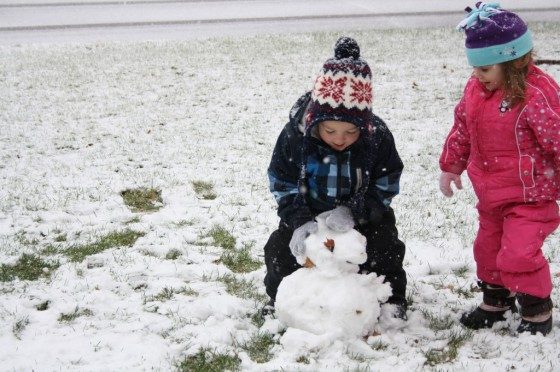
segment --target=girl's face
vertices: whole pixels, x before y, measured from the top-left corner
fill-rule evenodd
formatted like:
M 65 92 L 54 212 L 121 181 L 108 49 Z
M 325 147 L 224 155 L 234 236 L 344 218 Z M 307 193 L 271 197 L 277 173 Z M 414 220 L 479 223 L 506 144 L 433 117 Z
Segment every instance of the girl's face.
M 340 121 L 324 121 L 318 124 L 318 134 L 321 139 L 332 148 L 338 151 L 342 151 L 357 141 L 360 135 L 360 129 L 351 123 Z
M 499 64 L 494 64 L 496 65 L 482 66 L 473 68 L 473 75 L 485 86 L 488 91 L 493 91 L 499 88 L 503 85 L 504 77 L 502 66 Z

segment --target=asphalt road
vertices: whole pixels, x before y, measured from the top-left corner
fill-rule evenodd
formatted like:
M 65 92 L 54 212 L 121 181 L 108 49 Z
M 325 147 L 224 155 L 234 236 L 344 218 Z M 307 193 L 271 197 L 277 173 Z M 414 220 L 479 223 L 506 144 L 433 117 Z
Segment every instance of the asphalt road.
M 157 0 L 120 1 L 100 0 L 0 0 L 0 44 L 86 42 L 116 40 L 123 41 L 197 39 L 228 35 L 232 36 L 265 33 L 278 33 L 326 30 L 353 30 L 357 29 L 455 26 L 464 14 L 462 10 L 469 2 L 461 0 L 432 1 L 422 0 L 402 0 L 398 1 L 362 0 L 349 1 L 333 0 L 233 0 L 226 1 L 210 0 L 187 0 L 179 1 Z M 510 0 L 501 2 L 503 6 L 515 11 L 528 21 L 560 21 L 560 2 L 556 0 L 536 0 L 530 1 Z

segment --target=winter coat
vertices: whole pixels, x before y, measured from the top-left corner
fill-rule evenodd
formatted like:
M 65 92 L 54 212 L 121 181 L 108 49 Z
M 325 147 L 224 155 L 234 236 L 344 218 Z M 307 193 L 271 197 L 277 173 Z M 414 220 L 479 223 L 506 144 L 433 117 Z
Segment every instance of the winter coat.
M 469 79 L 462 98 L 456 107 L 454 125 L 447 137 L 440 159 L 440 167 L 442 171 L 460 174 L 466 169 L 482 207 L 495 208 L 511 203 L 530 203 L 555 200 L 559 198 L 560 178 L 560 89 L 554 80 L 534 65 L 530 65 L 526 79 L 526 94 L 525 101 L 511 108 L 507 107 L 502 90 L 489 91 L 474 76 Z
M 373 125 L 375 129 L 372 135 L 368 137 L 361 135 L 355 143 L 340 152 L 333 149 L 316 136 L 310 136 L 304 139 L 303 119 L 310 100 L 310 92 L 300 98 L 291 109 L 289 121 L 278 137 L 268 170 L 270 189 L 278 203 L 278 214 L 283 224 L 294 229 L 311 220 L 320 213 L 334 208 L 338 205 L 346 205 L 351 209 L 356 221 L 365 224 L 371 214 L 388 208 L 393 197 L 398 194 L 400 177 L 403 165 L 395 146 L 392 134 L 381 119 L 373 114 Z M 298 187 L 298 182 L 303 178 L 305 182 L 304 187 Z M 302 169 L 306 170 L 305 176 L 302 175 Z

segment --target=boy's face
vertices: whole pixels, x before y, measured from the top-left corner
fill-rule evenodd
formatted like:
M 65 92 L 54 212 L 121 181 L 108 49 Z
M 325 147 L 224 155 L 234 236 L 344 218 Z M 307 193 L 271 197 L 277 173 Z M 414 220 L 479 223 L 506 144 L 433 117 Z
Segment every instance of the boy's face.
M 493 91 L 501 87 L 504 79 L 502 67 L 499 63 L 494 65 L 475 67 L 473 67 L 473 75 L 485 86 L 488 91 Z
M 360 135 L 360 129 L 351 123 L 340 121 L 324 121 L 318 124 L 318 134 L 321 139 L 332 148 L 338 151 L 342 151 L 357 141 Z

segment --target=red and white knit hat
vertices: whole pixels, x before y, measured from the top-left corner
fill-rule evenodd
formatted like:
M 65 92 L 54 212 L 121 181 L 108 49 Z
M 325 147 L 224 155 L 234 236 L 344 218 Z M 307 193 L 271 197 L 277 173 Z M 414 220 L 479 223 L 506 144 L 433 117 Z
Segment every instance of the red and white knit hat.
M 366 61 L 360 58 L 360 48 L 354 39 L 347 37 L 342 37 L 337 40 L 334 49 L 334 57 L 326 61 L 315 81 L 311 96 L 311 102 L 308 108 L 305 120 L 307 132 L 318 123 L 328 120 L 344 121 L 354 124 L 362 130 L 372 131 L 372 95 L 371 70 Z

